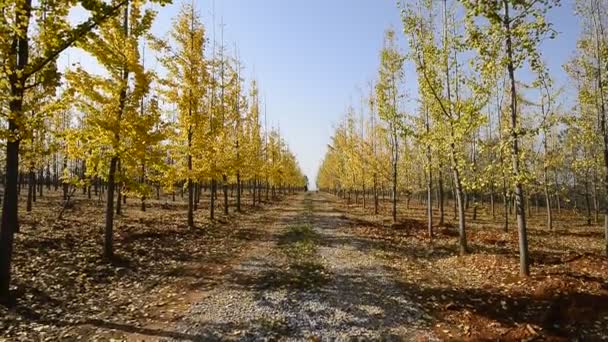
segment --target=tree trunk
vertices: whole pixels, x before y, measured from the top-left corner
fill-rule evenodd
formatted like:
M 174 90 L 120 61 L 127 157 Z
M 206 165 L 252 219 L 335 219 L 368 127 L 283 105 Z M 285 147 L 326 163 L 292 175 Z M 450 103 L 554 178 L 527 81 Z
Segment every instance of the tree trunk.
M 377 215 L 378 215 L 379 211 L 379 200 L 378 191 L 377 176 L 378 175 L 374 174 L 374 180 L 373 178 L 374 186 L 373 192 L 374 200 L 374 214 Z
M 11 268 L 14 234 L 18 229 L 18 190 L 19 140 L 8 140 L 6 143 L 6 179 L 2 212 L 2 222 L 0 228 L 0 301 L 4 302 L 10 299 L 9 289 L 11 274 Z M 11 110 L 16 113 L 21 112 L 22 100 L 13 100 L 11 103 Z M 16 133 L 18 128 L 15 120 L 9 118 L 9 131 Z
M 38 194 L 41 199 L 43 196 L 43 189 L 45 184 L 44 171 L 43 169 L 40 169 L 38 175 Z
M 495 212 L 495 196 L 494 185 L 491 186 L 490 199 L 490 203 L 492 220 L 495 220 L 496 217 Z
M 194 228 L 194 207 L 195 203 L 194 196 L 194 190 L 193 181 L 191 176 L 192 168 L 192 156 L 189 154 L 187 157 L 187 159 L 189 174 L 187 179 L 188 195 L 187 223 L 189 228 Z M 191 134 L 189 134 L 189 141 L 191 138 Z M 191 144 L 190 140 L 188 144 Z
M 108 179 L 108 186 L 106 206 L 105 228 L 104 235 L 104 256 L 107 261 L 112 260 L 114 256 L 113 251 L 113 235 L 114 201 L 115 179 L 116 174 L 120 161 L 118 154 L 111 158 Z M 129 73 L 128 69 L 125 65 L 123 68 L 123 79 L 124 83 L 120 95 L 117 113 L 118 122 L 120 123 L 125 105 L 126 101 Z M 127 2 L 124 12 L 123 25 L 123 30 L 126 37 L 128 33 L 129 5 Z M 116 130 L 115 135 L 116 142 L 120 139 L 119 130 Z M 117 211 L 120 206 L 120 201 L 117 202 Z M 119 197 L 120 195 L 120 188 L 119 190 Z
M 589 182 L 587 181 L 588 177 L 584 182 L 584 186 L 585 192 L 584 196 L 585 198 L 585 203 L 587 215 L 587 225 L 590 226 L 591 224 L 592 219 L 591 212 L 591 207 L 589 189 Z
M 393 161 L 392 184 L 392 219 L 394 223 L 397 222 L 397 161 L 395 160 Z
M 31 213 L 32 209 L 32 202 L 34 202 L 34 198 L 36 190 L 35 187 L 35 171 L 31 168 L 28 174 L 28 189 L 27 200 L 26 211 Z
M 228 176 L 224 175 L 222 177 L 223 182 L 222 187 L 223 185 L 224 204 L 224 214 L 227 215 L 229 214 L 229 210 L 228 193 L 228 188 L 227 177 Z
M 7 75 L 10 83 L 10 92 L 9 109 L 12 114 L 8 116 L 8 131 L 13 139 L 5 139 L 6 149 L 6 178 L 4 198 L 2 210 L 2 219 L 0 227 L 0 303 L 10 300 L 9 284 L 10 286 L 12 253 L 13 249 L 14 233 L 19 231 L 18 218 L 18 191 L 19 169 L 19 147 L 20 143 L 19 136 L 20 128 L 18 123 L 22 115 L 25 80 L 17 74 Z M 16 37 L 9 51 L 11 57 L 16 57 L 16 70 L 22 72 L 28 63 L 29 55 L 28 29 L 31 13 L 31 0 L 17 2 L 19 16 L 15 19 L 14 26 L 23 30 L 24 34 Z
M 257 185 L 258 203 L 259 206 L 262 202 L 262 183 L 261 179 L 258 179 L 257 181 Z
M 116 209 L 116 215 L 119 216 L 122 214 L 122 206 L 123 200 L 122 191 L 122 187 L 120 183 L 121 182 L 117 182 L 116 187 L 117 196 Z M 120 165 L 120 161 L 119 159 L 119 163 Z
M 551 207 L 551 196 L 549 191 L 547 171 L 547 167 L 544 167 L 544 189 L 546 201 L 545 202 L 546 207 L 547 227 L 548 230 L 553 230 L 552 208 Z
M 215 198 L 217 183 L 215 179 L 212 179 L 211 183 L 210 200 L 210 218 L 212 221 L 215 217 Z
M 516 82 L 514 72 L 514 67 L 511 34 L 511 23 L 509 15 L 509 1 L 503 0 L 505 14 L 504 23 L 506 30 L 506 46 L 508 62 L 508 71 L 511 89 L 511 126 L 512 148 L 512 157 L 513 171 L 516 177 L 515 186 L 515 194 L 519 241 L 520 263 L 520 273 L 524 276 L 529 276 L 528 240 L 527 235 L 526 218 L 524 209 L 524 193 L 523 186 L 519 178 L 520 173 L 519 152 L 519 136 L 517 118 L 517 101 Z
M 195 184 L 192 184 L 193 188 L 193 193 L 194 191 L 193 198 L 193 206 L 192 211 L 194 212 L 198 210 L 198 205 L 200 197 L 200 191 L 201 193 L 200 185 L 197 181 L 197 183 L 192 182 Z
M 451 155 L 453 166 L 453 173 L 456 196 L 457 206 L 458 211 L 459 245 L 459 250 L 460 254 L 466 254 L 468 251 L 466 234 L 465 215 L 464 190 L 463 190 L 459 171 L 457 167 L 458 163 L 454 154 L 454 149 L 455 147 L 452 143 L 452 150 Z
M 364 209 L 366 209 L 366 197 L 367 193 L 366 189 L 365 182 L 363 182 L 362 189 L 362 198 L 363 204 L 362 202 L 363 208 Z
M 113 226 L 114 204 L 115 175 L 118 161 L 118 157 L 112 157 L 109 170 L 107 186 L 106 214 L 105 219 L 104 247 L 104 256 L 106 260 L 113 260 Z
M 595 173 L 596 172 L 594 169 L 594 175 L 592 191 L 593 189 L 593 195 L 594 215 L 594 221 L 597 225 L 599 222 L 599 202 L 597 184 L 597 179 Z
M 429 168 L 427 183 L 427 227 L 430 241 L 433 237 L 433 225 L 432 192 L 432 173 Z
M 63 195 L 63 199 L 64 201 L 67 200 L 69 187 L 69 184 L 67 180 L 63 179 L 62 181 Z M 63 163 L 63 173 L 68 172 L 67 170 L 68 168 L 68 161 L 67 156 L 64 156 Z
M 236 207 L 237 212 L 241 212 L 241 190 L 242 192 L 241 185 L 240 172 L 237 171 L 237 175 L 236 176 L 237 182 L 236 186 L 237 188 Z
M 256 192 L 257 194 L 256 187 L 256 179 L 254 178 L 251 184 L 252 188 L 251 190 L 252 196 L 252 206 L 255 207 L 256 205 Z
M 439 176 L 438 180 L 439 202 L 439 225 L 442 226 L 446 223 L 444 221 L 445 217 L 445 212 L 444 208 L 445 196 L 443 184 L 443 177 L 441 169 L 441 165 L 440 167 Z

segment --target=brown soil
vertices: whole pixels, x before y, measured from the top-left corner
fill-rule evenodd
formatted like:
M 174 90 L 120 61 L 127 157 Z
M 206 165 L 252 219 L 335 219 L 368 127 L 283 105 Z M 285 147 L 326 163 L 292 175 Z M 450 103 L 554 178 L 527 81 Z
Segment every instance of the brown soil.
M 13 264 L 13 288 L 18 299 L 13 307 L 0 307 L 0 336 L 13 340 L 94 340 L 138 336 L 138 340 L 173 324 L 210 288 L 240 259 L 249 243 L 262 233 L 264 225 L 270 224 L 276 215 L 267 215 L 268 211 L 281 204 L 269 203 L 257 208 L 244 205 L 242 214 L 222 215 L 221 200 L 217 221 L 209 221 L 207 204 L 203 199 L 195 218 L 196 229 L 188 229 L 186 222 L 186 205 L 179 197 L 175 203 L 170 197 L 149 201 L 147 211 L 141 213 L 139 200 L 128 199 L 123 215 L 117 217 L 115 224 L 115 260 L 106 263 L 101 256 L 103 231 L 103 203 L 95 199 L 88 200 L 83 194 L 76 197 L 73 206 L 65 212 L 61 221 L 56 218 L 61 204 L 61 193 L 48 192 L 35 203 L 33 212 L 20 211 L 21 232 L 16 235 Z
M 426 212 L 423 204 L 411 205 L 409 210 L 400 205 L 399 212 L 402 219 L 395 224 L 386 224 L 389 213 L 389 203 L 383 203 L 382 215 L 374 216 L 371 209 L 341 201 L 340 211 L 354 223 L 351 228 L 362 238 L 376 242 L 377 254 L 390 267 L 400 274 L 403 290 L 420 301 L 435 319 L 435 331 L 443 340 L 468 341 L 500 341 L 541 340 L 547 341 L 596 340 L 608 339 L 608 258 L 602 254 L 603 243 L 600 226 L 587 226 L 581 217 L 572 212 L 563 210 L 556 220 L 556 231 L 545 230 L 543 212 L 537 213 L 531 218 L 529 232 L 532 275 L 527 278 L 520 277 L 516 226 L 512 222 L 508 232 L 503 232 L 502 218 L 492 219 L 486 211 L 480 208 L 477 221 L 467 214 L 469 254 L 461 256 L 457 253 L 457 223 L 450 210 L 446 210 L 446 225 L 434 228 L 435 235 L 431 243 L 427 233 Z M 434 212 L 436 223 L 439 212 Z

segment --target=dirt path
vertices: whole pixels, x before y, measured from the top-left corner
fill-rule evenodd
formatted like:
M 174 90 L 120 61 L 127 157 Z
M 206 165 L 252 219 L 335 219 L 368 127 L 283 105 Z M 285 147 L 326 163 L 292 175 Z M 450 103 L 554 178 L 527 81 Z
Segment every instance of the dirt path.
M 220 284 L 205 294 L 202 300 L 193 306 L 178 324 L 177 340 L 305 340 L 350 340 L 354 338 L 392 340 L 435 340 L 428 332 L 429 316 L 402 291 L 390 271 L 367 242 L 350 234 L 348 228 L 355 224 L 334 209 L 332 198 L 321 193 L 296 196 L 289 205 L 277 209 L 268 215 L 278 215 L 278 220 L 260 236 L 241 263 L 228 273 Z

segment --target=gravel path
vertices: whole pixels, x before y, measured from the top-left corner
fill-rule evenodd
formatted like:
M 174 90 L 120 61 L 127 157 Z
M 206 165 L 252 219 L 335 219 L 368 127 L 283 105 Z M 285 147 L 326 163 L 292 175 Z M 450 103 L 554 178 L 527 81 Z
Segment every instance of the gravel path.
M 292 207 L 277 209 L 274 214 L 279 218 L 253 246 L 242 263 L 233 269 L 222 284 L 212 290 L 198 303 L 192 306 L 189 312 L 177 326 L 183 340 L 253 341 L 266 340 L 299 341 L 304 340 L 339 341 L 362 340 L 437 340 L 430 332 L 429 325 L 430 317 L 399 287 L 398 282 L 381 260 L 375 257 L 373 248 L 364 240 L 350 234 L 348 228 L 352 223 L 332 207 L 332 198 L 322 194 L 299 195 L 292 203 Z M 317 235 L 314 255 L 309 262 L 319 267 L 324 280 L 305 287 L 293 285 L 290 279 L 296 271 L 279 246 L 290 226 L 308 224 L 312 226 Z

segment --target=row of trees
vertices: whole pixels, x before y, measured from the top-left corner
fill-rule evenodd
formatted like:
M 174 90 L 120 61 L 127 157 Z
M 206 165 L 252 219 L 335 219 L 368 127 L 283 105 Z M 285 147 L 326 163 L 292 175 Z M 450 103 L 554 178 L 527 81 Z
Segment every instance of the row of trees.
M 547 229 L 553 229 L 553 211 L 567 205 L 576 209 L 583 208 L 588 224 L 599 221 L 600 208 L 605 205 L 608 171 L 608 142 L 605 119 L 608 42 L 603 32 L 608 5 L 604 0 L 577 1 L 576 10 L 583 27 L 575 55 L 564 67 L 576 88 L 577 98 L 572 102 L 563 101 L 564 88 L 556 86 L 538 48 L 544 39 L 555 39 L 556 33 L 546 19 L 546 13 L 559 2 L 555 1 L 448 1 L 413 0 L 401 4 L 403 28 L 408 44 L 408 53 L 400 53 L 394 32 L 388 31 L 380 57 L 379 75 L 359 113 L 352 108 L 336 129 L 332 143 L 319 170 L 317 183 L 320 188 L 349 196 L 353 193 L 372 198 L 378 213 L 378 196 L 390 187 L 393 220 L 397 220 L 397 198 L 426 192 L 429 238 L 433 237 L 433 198 L 438 202 L 440 225 L 444 220 L 444 203 L 448 193 L 454 200 L 459 232 L 460 253 L 467 253 L 465 210 L 472 204 L 472 217 L 476 219 L 478 206 L 486 202 L 493 219 L 497 214 L 495 203 L 501 197 L 504 210 L 504 229 L 508 230 L 510 211 L 516 212 L 519 241 L 521 274 L 529 275 L 528 246 L 526 217 L 532 201 L 546 210 Z M 415 66 L 418 92 L 416 111 L 406 112 L 403 99 L 404 66 L 408 62 Z M 608 254 L 608 225 L 606 234 Z
M 229 210 L 228 193 L 231 186 L 236 194 L 235 210 L 240 211 L 244 187 L 249 189 L 253 206 L 271 194 L 305 188 L 306 181 L 293 154 L 277 130 L 269 130 L 261 124 L 261 108 L 258 85 L 254 80 L 247 86 L 242 74 L 242 64 L 234 50 L 231 55 L 224 44 L 208 38 L 203 24 L 193 5 L 183 4 L 166 39 L 152 36 L 149 32 L 157 14 L 150 3 L 167 4 L 169 0 L 49 1 L 14 0 L 2 3 L 0 51 L 3 67 L 0 71 L 1 112 L 7 123 L 2 136 L 6 146 L 6 163 L 0 247 L 0 300 L 9 299 L 10 270 L 14 234 L 18 232 L 19 175 L 27 175 L 29 188 L 27 206 L 30 211 L 37 185 L 62 182 L 65 204 L 78 187 L 90 195 L 92 189 L 105 195 L 104 258 L 113 259 L 114 218 L 127 196 L 140 199 L 142 211 L 146 209 L 146 200 L 162 190 L 173 194 L 180 188 L 188 194 L 188 227 L 195 227 L 194 214 L 204 188 L 210 190 L 210 219 L 214 218 L 218 192 L 223 192 L 225 214 Z M 69 66 L 65 73 L 58 72 L 57 59 L 68 47 L 77 47 L 91 55 L 102 69 L 99 73 L 78 63 Z M 90 19 L 74 26 L 68 19 L 69 10 L 78 6 L 90 12 Z M 157 70 L 145 69 L 145 46 L 153 49 L 161 67 Z

